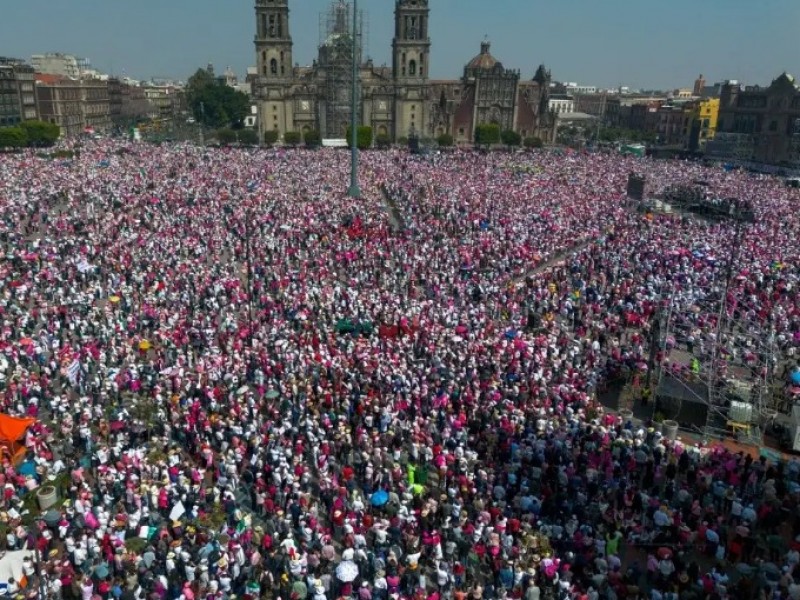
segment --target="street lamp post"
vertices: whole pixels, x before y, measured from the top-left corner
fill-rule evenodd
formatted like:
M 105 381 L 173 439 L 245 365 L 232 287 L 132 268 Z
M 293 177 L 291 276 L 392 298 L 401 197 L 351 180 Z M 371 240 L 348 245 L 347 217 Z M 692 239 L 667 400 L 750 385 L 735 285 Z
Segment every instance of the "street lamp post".
M 32 528 L 33 532 L 34 552 L 37 580 L 38 578 L 39 598 L 43 599 L 47 599 L 47 585 L 44 577 L 43 560 L 39 549 L 40 529 L 41 516 L 39 516 L 34 518 Z
M 253 328 L 253 277 L 251 255 L 251 245 L 250 222 L 252 213 L 251 213 L 249 206 L 246 211 L 245 230 L 247 272 L 248 288 L 248 320 L 249 338 L 251 349 L 253 346 L 254 333 Z
M 203 146 L 205 145 L 204 138 L 203 122 L 205 118 L 205 110 L 204 103 L 202 102 L 200 103 L 201 113 L 201 118 L 199 124 L 198 122 L 199 128 L 199 133 L 200 145 Z
M 361 194 L 358 183 L 358 176 L 357 172 L 358 166 L 357 129 L 358 121 L 357 123 L 358 64 L 358 23 L 357 0 L 353 0 L 353 20 L 352 43 L 352 87 L 351 110 L 351 169 L 350 186 L 348 191 L 348 195 L 354 198 L 358 198 Z

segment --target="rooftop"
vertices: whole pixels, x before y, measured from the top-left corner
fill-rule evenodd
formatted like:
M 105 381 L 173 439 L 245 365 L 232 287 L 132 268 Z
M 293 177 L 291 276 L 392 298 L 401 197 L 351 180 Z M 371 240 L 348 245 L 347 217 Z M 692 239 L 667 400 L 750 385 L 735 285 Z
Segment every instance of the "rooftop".
M 498 65 L 503 66 L 499 62 L 490 52 L 490 42 L 485 41 L 481 43 L 481 48 L 480 53 L 473 58 L 467 65 L 467 68 L 472 69 L 491 69 Z
M 36 73 L 35 76 L 37 82 L 47 85 L 54 85 L 60 83 L 64 81 L 69 81 L 70 79 L 64 76 L 51 74 L 41 73 Z

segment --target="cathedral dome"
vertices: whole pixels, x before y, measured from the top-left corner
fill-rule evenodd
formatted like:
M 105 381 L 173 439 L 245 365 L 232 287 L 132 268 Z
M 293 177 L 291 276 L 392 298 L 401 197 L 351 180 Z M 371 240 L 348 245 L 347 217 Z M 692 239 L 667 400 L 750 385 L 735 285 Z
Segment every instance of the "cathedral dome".
M 481 52 L 471 60 L 467 65 L 467 69 L 479 69 L 488 70 L 498 66 L 502 67 L 498 60 L 491 55 L 490 50 L 490 43 L 486 41 L 481 44 Z

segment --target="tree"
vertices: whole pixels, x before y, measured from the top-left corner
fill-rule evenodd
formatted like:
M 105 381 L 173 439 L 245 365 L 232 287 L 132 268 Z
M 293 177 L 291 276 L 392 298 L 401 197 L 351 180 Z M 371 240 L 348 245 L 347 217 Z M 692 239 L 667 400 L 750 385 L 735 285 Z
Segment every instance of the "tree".
M 297 131 L 289 131 L 284 134 L 284 144 L 294 147 L 300 144 L 302 137 L 301 133 Z
M 304 142 L 307 147 L 314 148 L 321 146 L 321 135 L 319 131 L 315 130 L 309 130 L 304 132 L 303 137 Z
M 543 142 L 540 138 L 536 137 L 526 137 L 523 142 L 525 147 L 529 149 L 540 148 L 544 146 Z
M 277 142 L 279 138 L 279 134 L 278 130 L 265 130 L 263 138 L 263 143 L 268 146 L 272 146 Z
M 20 127 L 5 127 L 0 129 L 0 149 L 5 148 L 20 148 L 26 146 L 28 141 L 25 130 Z
M 258 134 L 255 130 L 251 129 L 241 129 L 236 132 L 238 141 L 244 145 L 253 146 L 258 145 Z
M 197 122 L 207 127 L 216 128 L 231 127 L 235 129 L 241 129 L 245 118 L 250 112 L 250 102 L 247 95 L 217 80 L 201 68 L 188 81 L 186 91 L 187 102 Z
M 482 145 L 487 147 L 500 142 L 500 127 L 496 124 L 481 124 L 476 127 L 475 134 L 475 143 L 478 145 Z
M 373 137 L 372 128 L 368 126 L 359 126 L 357 129 L 356 140 L 358 149 L 362 150 L 370 148 L 372 145 Z M 347 127 L 347 138 L 348 148 L 352 147 L 352 136 L 350 127 Z
M 452 147 L 454 144 L 454 139 L 452 135 L 445 133 L 438 136 L 436 140 L 438 145 L 441 147 Z
M 185 90 L 187 101 L 192 102 L 195 97 L 205 89 L 210 86 L 217 84 L 217 80 L 205 69 L 199 68 L 188 80 Z
M 229 128 L 221 128 L 216 131 L 215 135 L 219 143 L 223 145 L 228 145 L 233 143 L 237 141 L 237 135 L 235 131 Z
M 25 131 L 28 145 L 38 147 L 51 146 L 57 141 L 60 135 L 60 129 L 58 125 L 42 121 L 33 120 L 23 122 L 18 126 Z
M 513 130 L 506 130 L 501 133 L 501 137 L 502 143 L 509 147 L 516 147 L 520 145 L 522 141 L 521 135 Z
M 119 115 L 114 117 L 115 126 L 124 127 L 147 119 L 158 110 L 153 105 L 147 98 L 136 98 L 128 96 L 123 96 L 122 102 Z
M 389 135 L 381 133 L 377 135 L 375 140 L 376 146 L 380 149 L 388 149 L 391 145 L 391 139 Z

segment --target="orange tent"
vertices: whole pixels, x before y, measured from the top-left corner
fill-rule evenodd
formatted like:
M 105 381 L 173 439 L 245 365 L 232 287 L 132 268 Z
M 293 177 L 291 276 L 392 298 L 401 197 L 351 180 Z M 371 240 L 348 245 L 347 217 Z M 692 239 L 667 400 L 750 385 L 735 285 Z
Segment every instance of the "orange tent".
M 15 465 L 22 461 L 26 453 L 26 449 L 24 443 L 24 438 L 28 429 L 36 420 L 33 418 L 21 418 L 13 417 L 4 414 L 0 414 L 0 447 L 3 451 L 3 454 L 7 454 Z
M 0 414 L 0 443 L 4 442 L 7 443 L 20 441 L 25 435 L 29 427 L 35 423 L 36 419 L 28 417 L 22 418 L 13 417 L 4 414 Z

